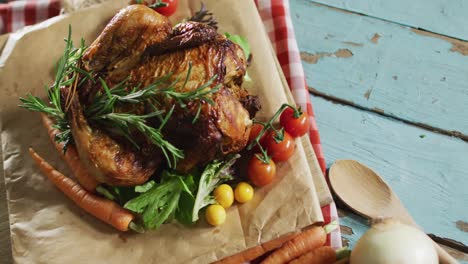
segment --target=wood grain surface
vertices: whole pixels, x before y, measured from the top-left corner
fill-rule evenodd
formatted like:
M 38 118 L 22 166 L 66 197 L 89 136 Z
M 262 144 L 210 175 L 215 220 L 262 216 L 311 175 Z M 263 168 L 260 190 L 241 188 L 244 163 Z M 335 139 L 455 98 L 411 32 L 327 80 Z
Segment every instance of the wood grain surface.
M 310 90 L 313 95 L 313 101 L 326 159 L 329 165 L 336 159 L 356 159 L 378 171 L 398 194 L 417 221 L 430 233 L 436 233 L 437 240 L 468 253 L 468 198 L 464 190 L 468 184 L 466 175 L 468 152 L 468 119 L 463 110 L 468 103 L 468 56 L 467 31 L 464 25 L 468 24 L 468 11 L 467 2 L 434 0 L 428 1 L 416 0 L 411 2 L 358 0 L 354 1 L 328 0 L 294 0 L 290 2 L 293 22 Z M 368 227 L 366 222 L 352 214 L 346 214 L 343 219 L 343 239 L 352 246 Z M 459 251 L 450 250 L 463 263 L 468 263 L 467 255 Z M 448 11 L 452 16 L 447 18 Z
M 330 97 L 336 97 L 358 106 L 377 111 L 396 118 L 430 126 L 450 132 L 455 130 L 468 136 L 468 119 L 462 110 L 468 101 L 468 43 L 417 30 L 374 18 L 341 11 L 321 5 L 313 4 L 305 0 L 291 1 L 292 16 L 297 35 L 307 37 L 297 37 L 309 86 L 316 91 Z
M 429 233 L 433 233 L 439 236 L 448 237 L 468 245 L 468 235 L 457 227 L 457 221 L 468 219 L 468 210 L 463 210 L 468 203 L 468 197 L 466 193 L 468 164 L 466 160 L 468 151 L 468 144 L 456 138 L 452 138 L 427 131 L 382 117 L 377 114 L 363 111 L 347 106 L 339 105 L 317 97 L 311 96 L 318 121 L 318 126 L 321 133 L 323 147 L 329 164 L 338 159 L 355 159 L 375 170 L 391 187 L 395 191 L 416 221 Z
M 422 226 L 427 233 L 432 233 L 438 236 L 452 239 L 464 244 L 468 244 L 468 235 L 457 226 L 457 222 L 468 219 L 466 188 L 468 184 L 466 156 L 468 152 L 468 144 L 459 139 L 441 135 L 383 117 L 378 114 L 331 102 L 319 97 L 312 96 L 311 100 L 316 114 L 324 151 L 329 165 L 339 159 L 355 159 L 372 168 L 379 173 L 398 195 L 418 224 Z M 352 216 L 344 219 L 341 224 L 353 228 L 353 233 L 348 235 L 345 229 L 342 236 L 351 241 L 350 246 L 364 233 L 368 226 L 365 220 L 358 221 Z
M 468 40 L 468 28 L 466 23 L 468 6 L 467 0 L 452 0 L 448 1 L 444 0 L 414 0 L 410 1 L 400 0 L 351 0 L 307 0 L 310 2 L 316 2 L 346 10 L 348 10 L 384 20 L 388 20 L 399 24 L 406 25 L 416 28 L 421 28 L 426 30 L 461 39 Z

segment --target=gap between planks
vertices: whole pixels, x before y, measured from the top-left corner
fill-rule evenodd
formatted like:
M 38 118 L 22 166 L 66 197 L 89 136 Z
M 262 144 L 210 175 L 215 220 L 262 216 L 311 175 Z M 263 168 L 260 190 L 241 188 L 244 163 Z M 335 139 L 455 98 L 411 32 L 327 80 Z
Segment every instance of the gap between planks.
M 458 131 L 447 130 L 440 128 L 417 122 L 412 121 L 392 115 L 386 114 L 382 109 L 378 108 L 371 108 L 365 107 L 361 105 L 355 104 L 354 102 L 330 95 L 317 90 L 312 87 L 308 86 L 309 93 L 313 95 L 338 104 L 349 106 L 368 112 L 371 112 L 390 119 L 402 122 L 406 124 L 418 127 L 425 130 L 444 135 L 458 138 L 468 143 L 468 135 L 462 133 Z
M 344 13 L 353 14 L 361 16 L 363 16 L 394 24 L 404 27 L 410 28 L 414 30 L 420 31 L 427 32 L 432 35 L 432 34 L 444 39 L 450 39 L 454 41 L 460 41 L 465 42 L 467 41 L 461 38 L 455 37 L 440 33 L 428 30 L 423 28 L 411 26 L 411 25 L 398 22 L 367 14 L 355 11 L 353 11 L 336 7 L 331 5 L 326 4 L 317 2 L 313 0 L 308 0 L 309 3 L 313 5 L 319 6 L 326 7 L 335 11 Z

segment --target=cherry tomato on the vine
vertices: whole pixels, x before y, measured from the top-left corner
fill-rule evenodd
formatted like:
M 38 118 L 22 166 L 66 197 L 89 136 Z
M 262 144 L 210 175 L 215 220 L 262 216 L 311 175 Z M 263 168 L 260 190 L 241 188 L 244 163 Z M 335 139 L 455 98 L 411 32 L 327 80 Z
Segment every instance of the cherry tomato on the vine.
M 249 146 L 256 138 L 262 130 L 265 127 L 263 126 L 265 125 L 256 123 L 252 125 L 249 136 L 248 142 Z M 260 138 L 259 143 L 262 144 L 263 144 L 264 138 L 265 140 L 266 133 Z
M 264 186 L 272 182 L 276 175 L 276 166 L 273 160 L 269 159 L 268 163 L 265 163 L 256 156 L 261 154 L 256 154 L 258 155 L 253 155 L 249 162 L 247 170 L 247 174 L 249 179 L 254 185 L 259 187 Z
M 275 136 L 276 135 L 275 131 L 270 131 L 265 139 L 265 145 L 268 153 L 275 162 L 288 160 L 293 154 L 295 149 L 295 143 L 294 139 L 288 132 L 284 131 L 283 139 L 279 142 L 276 141 Z
M 168 5 L 164 7 L 161 7 L 155 8 L 156 11 L 161 14 L 165 16 L 170 16 L 175 13 L 178 5 L 178 0 L 163 0 L 161 1 L 168 4 Z
M 298 137 L 303 135 L 306 134 L 309 129 L 309 121 L 306 113 L 302 112 L 297 118 L 293 115 L 295 115 L 294 110 L 288 107 L 283 112 L 280 117 L 280 123 L 289 134 L 294 137 Z

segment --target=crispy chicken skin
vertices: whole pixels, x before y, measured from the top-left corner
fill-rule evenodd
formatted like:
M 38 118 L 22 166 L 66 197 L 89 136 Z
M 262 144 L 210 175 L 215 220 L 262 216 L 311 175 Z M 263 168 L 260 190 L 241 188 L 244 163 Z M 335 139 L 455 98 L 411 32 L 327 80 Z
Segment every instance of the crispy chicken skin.
M 107 25 L 97 39 L 92 43 L 82 59 L 84 67 L 87 71 L 112 73 L 117 78 L 124 78 L 128 75 L 128 71 L 138 63 L 143 53 L 149 46 L 166 41 L 171 33 L 171 24 L 167 18 L 142 5 L 131 5 L 119 11 Z
M 116 141 L 100 129 L 90 127 L 84 116 L 79 101 L 75 99 L 70 108 L 70 114 L 71 118 L 70 122 L 71 130 L 79 156 L 81 160 L 88 170 L 98 181 L 112 185 L 124 186 L 141 184 L 147 181 L 150 176 L 154 173 L 161 160 L 159 155 L 156 155 L 157 151 L 149 151 L 145 147 L 138 151 L 125 144 Z
M 168 83 L 180 78 L 175 90 L 183 92 L 194 90 L 210 80 L 212 76 L 217 76 L 211 88 L 221 83 L 221 89 L 213 95 L 214 104 L 203 103 L 201 113 L 196 123 L 192 123 L 198 109 L 198 103 L 189 104 L 187 109 L 176 108 L 165 132 L 176 145 L 184 150 L 186 158 L 179 163 L 178 170 L 187 171 L 197 164 L 202 164 L 226 154 L 240 151 L 245 145 L 247 140 L 251 122 L 249 113 L 238 100 L 247 92 L 240 87 L 246 70 L 246 61 L 242 50 L 239 46 L 228 40 L 224 36 L 218 35 L 215 39 L 193 48 L 181 49 L 160 55 L 145 57 L 138 67 L 131 71 L 131 81 L 136 84 L 141 82 L 145 85 L 149 85 L 159 77 L 172 73 Z M 167 98 L 161 98 L 165 109 L 169 110 L 175 102 Z M 184 79 L 189 68 L 190 63 L 192 68 L 189 80 L 182 90 Z
M 175 109 L 163 131 L 166 139 L 184 151 L 185 158 L 178 163 L 177 170 L 186 172 L 197 165 L 205 164 L 214 159 L 243 149 L 246 145 L 253 117 L 259 106 L 258 101 L 241 87 L 247 64 L 243 51 L 240 47 L 216 32 L 214 28 L 204 24 L 193 22 L 181 23 L 172 28 L 167 19 L 151 9 L 141 5 L 133 5 L 121 10 L 109 23 L 101 34 L 92 44 L 82 60 L 86 70 L 91 70 L 106 81 L 110 87 L 128 77 L 131 84 L 145 86 L 170 73 L 167 83 L 178 80 L 174 89 L 178 91 L 191 91 L 206 83 L 214 76 L 216 77 L 208 89 L 213 89 L 219 85 L 219 90 L 208 95 L 214 104 L 196 100 L 188 102 L 185 109 L 167 96 L 161 96 L 157 99 L 162 109 L 167 111 L 175 104 Z M 88 123 L 83 114 L 81 105 L 86 106 L 95 92 L 102 88 L 97 84 L 89 84 L 79 92 L 81 100 L 75 100 L 70 111 L 71 128 L 80 157 L 98 181 L 114 185 L 136 185 L 145 181 L 153 174 L 161 160 L 160 151 L 156 148 L 148 148 L 144 151 L 129 147 L 127 142 L 113 138 L 93 123 Z M 190 64 L 192 68 L 188 83 L 183 86 Z M 193 122 L 201 103 L 201 110 L 197 120 Z

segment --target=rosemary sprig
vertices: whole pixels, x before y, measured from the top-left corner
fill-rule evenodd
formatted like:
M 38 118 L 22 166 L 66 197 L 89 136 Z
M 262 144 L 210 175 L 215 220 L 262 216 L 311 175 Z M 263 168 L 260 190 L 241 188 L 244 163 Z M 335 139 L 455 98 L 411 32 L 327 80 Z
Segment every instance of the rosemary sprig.
M 115 124 L 119 127 L 124 128 L 134 127 L 143 134 L 155 145 L 159 146 L 165 157 L 168 162 L 169 167 L 175 168 L 178 160 L 183 158 L 184 156 L 183 152 L 179 149 L 166 140 L 164 138 L 159 128 L 154 128 L 148 125 L 146 121 L 149 118 L 154 117 L 163 113 L 160 111 L 145 115 L 141 115 L 122 113 L 110 113 L 96 117 L 103 120 L 107 120 Z
M 157 1 L 147 6 L 150 8 L 154 8 L 167 7 L 169 4 L 160 0 L 157 0 Z
M 136 4 L 141 4 L 148 5 L 148 7 L 151 8 L 157 8 L 164 7 L 168 6 L 168 3 L 160 0 L 156 0 L 154 3 L 150 3 L 148 4 L 147 1 L 143 0 L 136 0 L 135 3 Z M 151 0 L 150 2 L 152 2 Z
M 215 75 L 202 85 L 196 89 L 185 92 L 180 92 L 176 90 L 176 86 L 180 79 L 180 75 L 164 89 L 166 82 L 172 75 L 168 74 L 145 87 L 141 88 L 138 86 L 129 89 L 128 78 L 119 83 L 110 89 L 103 79 L 99 79 L 104 91 L 97 94 L 92 102 L 85 110 L 85 116 L 92 118 L 107 113 L 113 112 L 117 103 L 122 104 L 135 104 L 149 102 L 157 96 L 162 95 L 175 100 L 178 105 L 182 108 L 186 108 L 188 102 L 198 100 L 198 109 L 192 123 L 195 123 L 199 116 L 201 110 L 202 102 L 206 102 L 211 105 L 215 102 L 208 96 L 220 90 L 221 83 L 212 88 L 209 88 L 217 77 L 217 75 Z M 190 77 L 193 65 L 189 62 L 188 70 L 182 87 L 178 89 L 183 91 Z
M 66 110 L 71 95 L 67 99 L 65 103 L 65 109 L 63 109 L 61 101 L 61 94 L 60 90 L 62 87 L 71 88 L 69 93 L 74 93 L 80 75 L 83 75 L 87 79 L 94 80 L 91 74 L 79 68 L 79 65 L 81 58 L 86 50 L 86 47 L 83 39 L 81 39 L 80 46 L 79 48 L 75 48 L 71 37 L 72 31 L 71 26 L 69 26 L 68 37 L 65 39 L 66 43 L 63 55 L 59 60 L 56 66 L 56 73 L 54 82 L 51 87 L 45 87 L 49 100 L 49 104 L 37 97 L 36 97 L 29 93 L 24 98 L 20 97 L 21 104 L 20 107 L 33 111 L 45 113 L 54 119 L 55 123 L 54 127 L 58 129 L 60 133 L 56 135 L 55 140 L 58 142 L 63 142 L 64 144 L 63 150 L 66 151 L 66 147 L 72 140 L 70 129 L 70 127 L 66 118 Z
M 180 79 L 180 75 L 171 83 L 167 85 L 167 80 L 172 76 L 169 74 L 142 88 L 138 85 L 131 88 L 127 78 L 110 89 L 102 78 L 98 79 L 104 89 L 95 96 L 91 104 L 85 107 L 84 114 L 89 119 L 103 123 L 108 130 L 116 130 L 134 145 L 138 147 L 131 134 L 134 129 L 138 130 L 151 142 L 160 148 L 167 160 L 170 167 L 175 167 L 179 159 L 183 158 L 183 152 L 163 138 L 161 131 L 171 116 L 174 110 L 174 106 L 163 116 L 165 112 L 157 108 L 153 103 L 158 103 L 158 96 L 165 96 L 172 99 L 182 108 L 186 108 L 189 101 L 198 100 L 198 108 L 192 123 L 196 122 L 199 117 L 203 102 L 213 104 L 210 94 L 217 92 L 221 85 L 210 88 L 217 76 L 216 75 L 196 89 L 186 92 L 182 92 L 187 84 L 192 70 L 192 64 L 190 64 L 182 86 L 176 90 Z M 20 107 L 33 111 L 46 113 L 55 120 L 55 128 L 59 129 L 60 133 L 56 135 L 56 141 L 65 143 L 64 150 L 72 140 L 69 123 L 66 117 L 67 110 L 70 105 L 78 87 L 86 80 L 95 81 L 92 74 L 80 68 L 81 59 L 87 48 L 82 38 L 79 48 L 75 48 L 71 39 L 72 30 L 70 25 L 63 55 L 58 62 L 56 68 L 56 75 L 53 85 L 46 88 L 47 93 L 50 104 L 28 93 L 25 98 L 20 98 L 22 103 Z M 131 112 L 125 113 L 116 113 L 116 107 L 120 105 L 142 103 L 152 106 L 154 111 L 150 114 L 143 115 Z M 147 120 L 152 117 L 157 117 L 162 121 L 158 129 L 148 125 Z M 65 102 L 61 102 L 61 89 L 67 89 Z
M 169 167 L 175 168 L 178 160 L 184 157 L 183 152 L 168 141 L 164 139 L 161 130 L 170 116 L 166 116 L 165 120 L 159 128 L 150 127 L 147 123 L 147 119 L 154 117 L 159 117 L 165 112 L 154 107 L 154 111 L 150 114 L 142 115 L 131 113 L 116 113 L 115 108 L 117 103 L 126 103 L 135 104 L 147 101 L 151 98 L 150 95 L 154 95 L 155 89 L 160 80 L 140 90 L 135 86 L 130 93 L 126 92 L 127 86 L 126 79 L 111 89 L 107 85 L 103 79 L 100 79 L 104 92 L 97 95 L 90 106 L 85 109 L 85 114 L 88 119 L 100 122 L 104 121 L 104 128 L 113 129 L 117 128 L 119 132 L 137 148 L 139 148 L 138 144 L 133 139 L 131 133 L 131 129 L 136 129 L 142 133 L 153 144 L 160 148 L 168 163 Z M 172 110 L 168 112 L 172 115 Z
M 176 86 L 180 79 L 180 75 L 164 89 L 164 85 L 171 75 L 169 74 L 142 88 L 138 86 L 129 89 L 128 78 L 111 88 L 110 89 L 103 79 L 99 79 L 103 88 L 101 92 L 96 95 L 93 101 L 89 106 L 85 108 L 85 116 L 89 119 L 103 123 L 103 127 L 116 130 L 137 148 L 138 146 L 131 136 L 131 130 L 135 129 L 139 131 L 154 144 L 160 147 L 170 167 L 174 169 L 178 160 L 183 158 L 183 152 L 177 148 L 164 138 L 161 131 L 171 116 L 175 108 L 175 103 L 163 118 L 164 111 L 159 109 L 153 104 L 153 100 L 159 95 L 166 96 L 175 100 L 178 105 L 182 108 L 186 108 L 189 101 L 198 100 L 198 108 L 192 123 L 195 123 L 201 113 L 202 102 L 206 102 L 210 104 L 214 103 L 209 95 L 219 90 L 221 85 L 209 88 L 216 78 L 216 74 L 207 82 L 196 89 L 186 92 L 177 92 Z M 141 115 L 130 112 L 126 113 L 116 113 L 116 107 L 125 104 L 139 104 L 141 103 L 148 103 L 153 109 L 153 113 L 145 115 Z M 148 125 L 147 120 L 152 117 L 158 117 L 161 121 L 159 128 L 155 128 Z M 188 82 L 193 65 L 189 63 L 188 71 L 183 84 L 180 89 L 183 90 Z

